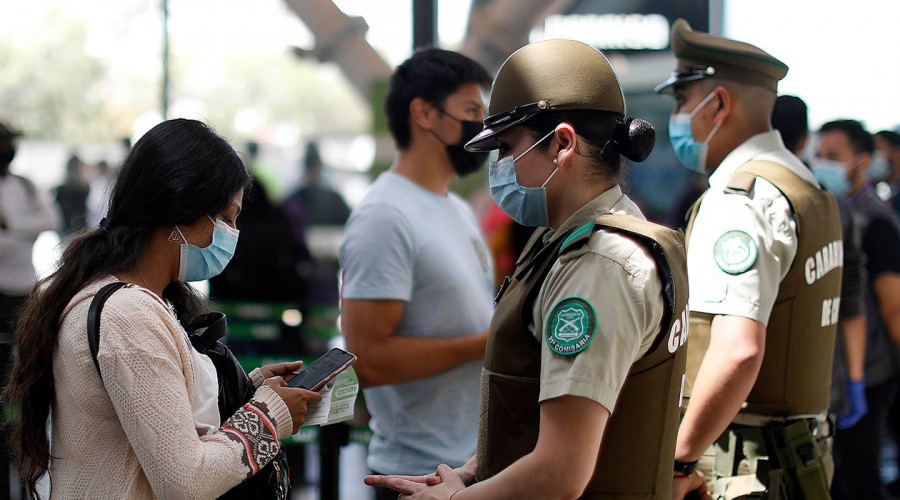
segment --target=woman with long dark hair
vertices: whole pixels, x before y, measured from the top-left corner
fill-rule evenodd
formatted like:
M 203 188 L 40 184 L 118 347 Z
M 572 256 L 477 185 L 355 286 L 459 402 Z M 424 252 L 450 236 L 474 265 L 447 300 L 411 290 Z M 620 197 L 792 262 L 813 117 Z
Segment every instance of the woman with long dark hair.
M 285 387 L 283 378 L 301 367 L 299 362 L 264 366 L 249 374 L 256 388 L 253 398 L 233 415 L 221 422 L 217 405 L 216 366 L 191 346 L 185 327 L 205 312 L 205 300 L 185 282 L 209 279 L 227 265 L 238 239 L 236 224 L 244 189 L 250 180 L 246 167 L 229 144 L 200 121 L 177 119 L 158 124 L 135 144 L 125 161 L 111 197 L 108 214 L 95 229 L 78 236 L 66 247 L 57 271 L 36 284 L 17 326 L 18 354 L 6 392 L 20 419 L 13 441 L 20 451 L 20 476 L 30 495 L 37 498 L 36 483 L 49 470 L 53 496 L 76 498 L 211 498 L 222 494 L 262 468 L 279 451 L 279 439 L 293 434 L 303 422 L 307 403 L 321 400 L 318 393 Z M 109 298 L 102 309 L 96 366 L 88 343 L 88 311 L 93 298 L 103 286 L 117 281 L 127 284 Z M 53 427 L 49 442 L 46 432 L 48 417 Z

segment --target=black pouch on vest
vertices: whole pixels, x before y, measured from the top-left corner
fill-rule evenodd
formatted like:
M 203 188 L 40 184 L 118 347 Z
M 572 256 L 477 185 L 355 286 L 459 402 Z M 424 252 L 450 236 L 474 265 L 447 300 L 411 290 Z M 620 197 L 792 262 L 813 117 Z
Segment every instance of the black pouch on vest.
M 214 312 L 200 316 L 186 326 L 191 344 L 199 352 L 208 356 L 215 366 L 218 380 L 218 406 L 221 422 L 226 420 L 251 399 L 255 392 L 255 388 L 250 378 L 227 346 L 219 341 L 227 334 L 227 322 L 224 313 Z M 282 446 L 273 460 L 253 475 L 218 498 L 225 499 L 264 499 L 287 500 L 290 486 L 289 467 L 286 453 Z M 97 293 L 90 306 L 88 317 L 88 336 L 89 344 L 95 366 L 100 374 L 97 356 L 100 338 L 99 333 L 100 315 L 103 305 L 111 294 L 126 284 L 117 282 L 106 285 Z

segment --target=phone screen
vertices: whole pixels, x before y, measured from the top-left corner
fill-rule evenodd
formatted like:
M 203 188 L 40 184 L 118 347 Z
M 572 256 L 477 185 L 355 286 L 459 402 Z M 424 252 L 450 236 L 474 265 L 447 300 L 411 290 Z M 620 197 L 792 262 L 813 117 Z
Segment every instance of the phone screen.
M 303 369 L 288 382 L 288 386 L 298 388 L 313 390 L 317 390 L 329 380 L 352 363 L 357 358 L 353 354 L 338 348 L 333 348 L 325 354 Z

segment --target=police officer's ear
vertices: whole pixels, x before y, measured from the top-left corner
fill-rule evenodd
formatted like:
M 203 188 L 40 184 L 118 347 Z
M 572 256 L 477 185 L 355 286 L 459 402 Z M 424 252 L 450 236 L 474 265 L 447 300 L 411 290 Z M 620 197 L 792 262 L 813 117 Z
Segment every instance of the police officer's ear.
M 728 116 L 734 112 L 735 98 L 731 90 L 722 85 L 718 85 L 712 90 L 716 94 L 709 106 L 716 112 L 713 116 L 713 121 L 718 122 L 725 120 Z
M 555 153 L 553 159 L 557 160 L 557 166 L 561 168 L 570 165 L 571 160 L 577 153 L 578 137 L 573 127 L 569 123 L 563 122 L 556 126 L 554 137 L 551 142 L 550 149 L 551 153 Z

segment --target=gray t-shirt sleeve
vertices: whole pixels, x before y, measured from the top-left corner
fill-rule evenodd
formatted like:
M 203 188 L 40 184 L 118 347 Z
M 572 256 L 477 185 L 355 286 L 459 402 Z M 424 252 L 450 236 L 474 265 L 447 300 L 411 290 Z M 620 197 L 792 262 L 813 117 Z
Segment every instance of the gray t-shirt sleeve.
M 342 299 L 394 299 L 407 301 L 411 298 L 413 286 L 414 244 L 413 232 L 408 219 L 396 208 L 381 204 L 374 204 L 361 207 L 352 215 L 345 229 L 345 238 L 340 250 L 339 258 L 342 269 Z

